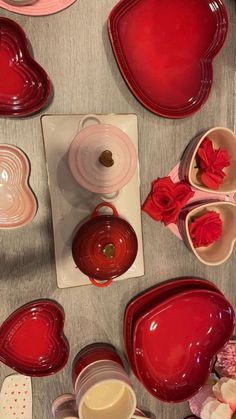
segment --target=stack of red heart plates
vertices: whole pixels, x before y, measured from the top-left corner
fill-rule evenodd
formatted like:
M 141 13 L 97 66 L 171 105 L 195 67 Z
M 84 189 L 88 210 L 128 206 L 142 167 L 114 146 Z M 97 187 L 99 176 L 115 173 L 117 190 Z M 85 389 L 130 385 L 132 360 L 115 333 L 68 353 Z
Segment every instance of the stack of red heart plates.
M 46 73 L 43 69 L 33 58 L 31 54 L 26 36 L 21 27 L 16 23 L 9 19 L 1 17 L 0 20 L 0 66 L 1 70 L 0 85 L 0 116 L 23 117 L 35 113 L 44 107 L 49 99 L 51 88 L 50 82 Z
M 171 281 L 155 287 L 140 295 L 130 302 L 126 309 L 124 323 L 124 339 L 127 357 L 132 368 L 137 377 L 153 396 L 165 402 L 180 402 L 191 398 L 205 383 L 211 371 L 215 356 L 230 338 L 233 332 L 235 321 L 235 316 L 233 308 L 216 286 L 208 281 L 200 279 L 185 278 Z
M 170 0 L 120 0 L 114 7 L 110 14 L 108 21 L 109 34 L 114 53 L 121 72 L 130 89 L 139 101 L 148 109 L 156 114 L 170 118 L 181 118 L 189 116 L 201 108 L 208 98 L 212 86 L 213 78 L 212 60 L 222 47 L 226 38 L 228 26 L 227 12 L 221 0 Z

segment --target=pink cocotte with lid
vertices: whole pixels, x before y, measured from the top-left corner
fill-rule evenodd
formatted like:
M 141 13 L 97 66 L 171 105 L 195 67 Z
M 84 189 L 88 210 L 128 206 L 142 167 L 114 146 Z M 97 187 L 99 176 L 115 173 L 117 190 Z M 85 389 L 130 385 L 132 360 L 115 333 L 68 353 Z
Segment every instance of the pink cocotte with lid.
M 71 172 L 76 181 L 84 188 L 92 192 L 103 195 L 116 194 L 131 180 L 135 172 L 137 164 L 137 155 L 135 147 L 132 141 L 124 131 L 117 127 L 109 124 L 103 124 L 97 115 L 87 115 L 81 121 L 79 127 L 79 131 L 74 138 L 70 146 L 68 153 L 68 164 Z M 92 125 L 85 126 L 86 121 L 91 120 L 96 122 Z

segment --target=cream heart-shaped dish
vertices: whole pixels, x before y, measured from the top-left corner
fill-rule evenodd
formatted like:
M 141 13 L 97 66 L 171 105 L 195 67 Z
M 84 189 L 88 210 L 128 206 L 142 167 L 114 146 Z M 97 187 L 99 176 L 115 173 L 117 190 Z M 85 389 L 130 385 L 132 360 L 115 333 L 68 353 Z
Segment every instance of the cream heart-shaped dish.
M 37 201 L 29 185 L 30 165 L 27 157 L 20 149 L 14 146 L 5 144 L 0 144 L 0 229 L 8 229 L 21 227 L 31 222 L 35 215 L 37 210 Z
M 207 192 L 227 194 L 236 192 L 236 135 L 230 129 L 223 127 L 214 127 L 192 141 L 187 148 L 180 165 L 180 178 L 188 181 L 191 186 L 202 191 Z M 197 165 L 196 157 L 200 146 L 207 137 L 211 141 L 214 149 L 221 149 L 226 151 L 229 157 L 230 165 L 224 169 L 225 176 L 223 183 L 219 187 L 219 189 L 215 190 L 209 188 L 202 183 L 199 174 L 199 169 Z
M 215 202 L 209 202 L 189 207 L 182 211 L 179 222 L 179 226 L 181 234 L 185 243 L 192 251 L 201 263 L 211 266 L 216 266 L 222 264 L 229 258 L 232 253 L 236 239 L 236 204 L 228 202 L 222 202 L 219 201 Z M 194 247 L 193 241 L 190 234 L 189 226 L 192 220 L 203 215 L 209 211 L 213 211 L 219 214 L 222 222 L 222 234 L 218 240 L 206 247 Z

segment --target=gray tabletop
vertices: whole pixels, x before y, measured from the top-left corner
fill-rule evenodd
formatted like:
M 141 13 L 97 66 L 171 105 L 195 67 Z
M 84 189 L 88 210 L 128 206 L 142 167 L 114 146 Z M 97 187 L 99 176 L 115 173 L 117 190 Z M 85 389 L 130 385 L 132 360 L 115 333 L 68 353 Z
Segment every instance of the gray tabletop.
M 160 224 L 143 215 L 143 229 L 146 275 L 142 278 L 118 282 L 108 289 L 98 290 L 91 286 L 64 290 L 58 290 L 56 283 L 50 201 L 41 129 L 39 116 L 22 120 L 0 119 L 0 142 L 18 145 L 28 154 L 32 164 L 31 184 L 38 198 L 39 208 L 36 218 L 28 227 L 14 231 L 0 231 L 0 266 L 1 298 L 0 321 L 4 320 L 17 307 L 36 298 L 47 297 L 54 299 L 63 305 L 66 315 L 66 331 L 71 349 L 69 362 L 61 372 L 51 377 L 33 380 L 34 419 L 50 419 L 50 404 L 59 393 L 71 391 L 71 364 L 74 356 L 84 345 L 96 341 L 112 342 L 122 352 L 122 323 L 125 306 L 132 296 L 150 286 L 170 278 L 189 275 L 199 276 L 211 280 L 219 286 L 232 303 L 236 304 L 235 252 L 229 261 L 220 267 L 212 268 L 200 264 L 181 242 Z M 199 132 L 213 126 L 226 126 L 234 130 L 235 103 L 235 88 L 236 34 L 235 30 L 236 4 L 234 0 L 225 0 L 230 19 L 229 35 L 224 48 L 215 60 L 214 85 L 209 99 L 203 109 L 192 117 L 185 120 L 172 120 L 162 119 L 150 113 L 139 104 L 128 89 L 119 72 L 109 43 L 106 26 L 106 19 L 116 0 L 78 0 L 72 7 L 56 15 L 36 18 L 16 15 L 1 10 L 0 15 L 10 17 L 23 26 L 31 42 L 37 61 L 46 69 L 54 85 L 55 97 L 47 113 L 134 113 L 138 114 L 140 151 L 141 191 L 142 201 L 147 196 L 152 178 L 166 175 L 175 164 L 189 141 Z M 149 395 L 139 382 L 132 376 L 140 407 L 154 413 L 158 419 L 181 419 L 189 412 L 187 404 L 170 405 L 159 402 Z M 13 371 L 1 364 L 0 380 Z

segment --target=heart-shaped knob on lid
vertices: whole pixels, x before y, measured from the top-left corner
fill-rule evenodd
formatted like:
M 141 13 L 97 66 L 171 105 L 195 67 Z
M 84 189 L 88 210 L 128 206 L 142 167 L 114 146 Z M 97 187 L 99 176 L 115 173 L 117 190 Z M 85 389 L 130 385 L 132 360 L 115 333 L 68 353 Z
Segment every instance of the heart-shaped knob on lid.
M 69 345 L 63 332 L 64 320 L 64 311 L 57 303 L 51 300 L 36 300 L 23 306 L 10 315 L 0 328 L 0 361 L 22 374 L 33 376 L 45 376 L 53 374 L 57 372 L 64 367 L 67 362 L 69 354 Z
M 95 193 L 108 194 L 116 192 L 123 188 L 130 180 L 133 176 L 135 172 L 137 164 L 137 155 L 135 147 L 132 141 L 125 132 L 115 126 L 107 124 L 102 124 L 98 116 L 88 115 L 80 122 L 80 130 L 75 137 L 70 146 L 68 154 L 68 162 L 71 173 L 79 184 L 86 189 Z M 95 119 L 97 123 L 84 127 L 84 125 L 87 119 Z
M 121 275 L 129 269 L 133 263 L 136 257 L 138 248 L 138 243 L 136 234 L 131 225 L 125 220 L 119 217 L 115 208 L 110 204 L 105 202 L 98 205 L 92 214 L 92 218 L 82 225 L 77 232 L 73 240 L 72 249 L 72 254 L 77 267 L 86 275 L 90 278 L 100 281 L 113 279 Z M 103 207 L 109 207 L 113 210 L 113 215 L 104 214 L 99 216 L 98 212 Z

